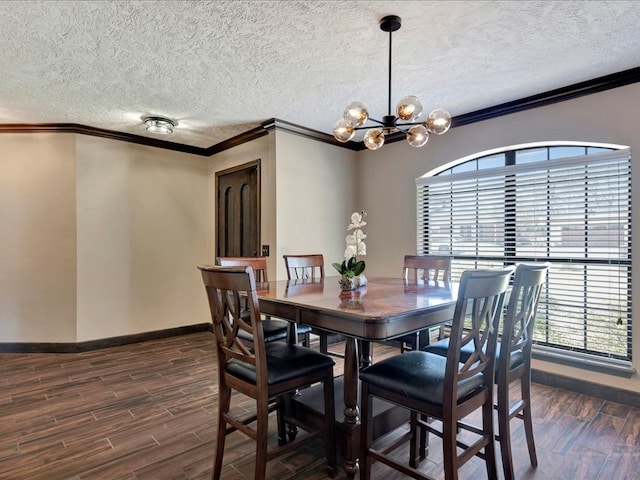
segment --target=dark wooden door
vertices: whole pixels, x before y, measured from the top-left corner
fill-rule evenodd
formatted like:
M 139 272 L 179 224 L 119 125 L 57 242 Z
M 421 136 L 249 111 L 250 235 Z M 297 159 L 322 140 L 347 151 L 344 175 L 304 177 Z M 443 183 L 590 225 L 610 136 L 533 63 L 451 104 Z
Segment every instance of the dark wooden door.
M 255 256 L 259 255 L 260 235 L 260 160 L 231 169 L 216 173 L 217 206 L 216 210 L 217 240 L 216 256 Z

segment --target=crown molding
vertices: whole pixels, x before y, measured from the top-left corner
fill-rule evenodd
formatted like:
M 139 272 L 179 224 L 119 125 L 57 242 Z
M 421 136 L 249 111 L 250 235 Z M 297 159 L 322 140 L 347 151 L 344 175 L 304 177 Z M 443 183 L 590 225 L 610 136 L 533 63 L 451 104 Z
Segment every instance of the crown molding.
M 0 124 L 0 133 L 45 133 L 47 132 L 80 134 L 121 141 L 187 153 L 199 155 L 206 155 L 206 149 L 198 147 L 172 142 L 131 134 L 70 123 L 62 123 L 60 124 Z
M 557 103 L 635 83 L 640 82 L 640 66 L 631 69 L 563 87 L 543 93 L 508 102 L 454 117 L 452 121 L 452 128 L 482 121 Z
M 362 142 L 351 141 L 344 143 L 339 142 L 331 135 L 279 119 L 271 118 L 261 123 L 258 127 L 206 148 L 198 147 L 131 134 L 70 123 L 30 124 L 0 124 L 0 133 L 28 133 L 41 132 L 74 133 L 127 142 L 208 157 L 266 135 L 275 130 L 279 130 L 302 136 L 306 138 L 355 151 L 361 151 L 367 149 Z M 453 117 L 451 128 L 462 126 L 565 101 L 619 87 L 640 82 L 640 67 L 630 69 L 524 98 Z M 404 135 L 399 132 L 388 137 L 386 143 L 394 143 L 403 139 Z

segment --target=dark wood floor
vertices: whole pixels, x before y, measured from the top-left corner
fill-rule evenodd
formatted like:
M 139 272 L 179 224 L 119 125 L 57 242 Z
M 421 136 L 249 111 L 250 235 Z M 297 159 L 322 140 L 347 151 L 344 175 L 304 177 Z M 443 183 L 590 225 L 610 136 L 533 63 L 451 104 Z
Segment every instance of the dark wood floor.
M 65 479 L 148 480 L 210 479 L 214 450 L 217 383 L 211 333 L 200 333 L 79 354 L 0 354 L 0 480 L 61 480 Z M 521 479 L 591 479 L 614 480 L 640 478 L 640 410 L 561 390 L 534 385 L 535 431 L 540 465 L 535 471 L 529 467 L 521 426 L 515 424 L 514 443 L 516 474 Z M 268 479 L 326 479 L 323 446 L 319 442 L 282 459 L 271 462 L 268 468 Z M 237 432 L 228 438 L 222 479 L 251 479 L 255 451 L 252 443 Z M 430 459 L 423 463 L 422 469 L 441 479 L 437 438 L 433 439 Z M 460 478 L 473 479 L 486 478 L 482 462 L 474 458 L 463 470 Z M 374 477 L 389 480 L 401 477 L 378 465 Z M 236 409 L 250 409 L 249 403 L 238 397 L 233 400 Z M 377 347 L 375 359 L 388 354 Z M 337 478 L 346 478 L 341 470 Z

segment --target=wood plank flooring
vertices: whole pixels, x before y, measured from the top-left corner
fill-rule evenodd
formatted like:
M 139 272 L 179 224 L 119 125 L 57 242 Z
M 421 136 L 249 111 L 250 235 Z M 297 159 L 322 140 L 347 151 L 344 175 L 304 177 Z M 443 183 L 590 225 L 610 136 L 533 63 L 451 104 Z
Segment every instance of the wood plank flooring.
M 217 399 L 217 375 L 211 333 L 205 332 L 78 354 L 0 354 L 0 480 L 193 480 L 210 478 L 214 452 Z M 537 469 L 530 468 L 521 425 L 513 421 L 514 462 L 517 478 L 540 480 L 557 479 L 632 480 L 640 477 L 640 410 L 558 389 L 534 384 L 534 417 L 539 465 Z M 268 479 L 327 479 L 322 443 L 317 443 L 268 464 Z M 228 437 L 222 479 L 239 480 L 251 478 L 255 451 L 253 443 L 237 432 Z M 430 458 L 422 464 L 422 470 L 442 479 L 438 439 L 432 437 Z M 463 479 L 486 479 L 483 463 L 475 458 L 460 472 Z M 390 480 L 402 477 L 377 464 L 373 477 Z M 249 410 L 252 404 L 242 397 L 234 397 L 233 408 Z M 374 359 L 398 351 L 387 347 L 375 346 Z M 405 449 L 397 454 L 409 458 Z M 337 478 L 346 478 L 341 470 Z

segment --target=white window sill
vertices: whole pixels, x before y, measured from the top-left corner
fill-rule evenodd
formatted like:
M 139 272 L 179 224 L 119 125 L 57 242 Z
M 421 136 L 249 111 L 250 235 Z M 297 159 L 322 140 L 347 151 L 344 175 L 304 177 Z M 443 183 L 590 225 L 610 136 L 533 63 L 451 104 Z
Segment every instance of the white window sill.
M 533 345 L 532 350 L 532 357 L 535 359 L 583 369 L 612 375 L 621 377 L 630 378 L 636 371 L 631 362 L 615 359 L 591 355 L 543 346 Z

